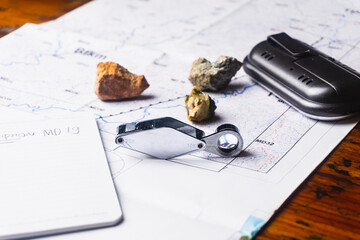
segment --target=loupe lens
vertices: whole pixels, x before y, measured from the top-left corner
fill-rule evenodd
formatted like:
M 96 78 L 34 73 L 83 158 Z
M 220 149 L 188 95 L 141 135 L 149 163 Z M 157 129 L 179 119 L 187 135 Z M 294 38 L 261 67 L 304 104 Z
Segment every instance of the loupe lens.
M 218 143 L 218 148 L 222 151 L 226 152 L 230 152 L 237 148 L 239 143 L 239 142 L 236 136 L 232 134 L 223 134 L 218 140 L 217 145 Z

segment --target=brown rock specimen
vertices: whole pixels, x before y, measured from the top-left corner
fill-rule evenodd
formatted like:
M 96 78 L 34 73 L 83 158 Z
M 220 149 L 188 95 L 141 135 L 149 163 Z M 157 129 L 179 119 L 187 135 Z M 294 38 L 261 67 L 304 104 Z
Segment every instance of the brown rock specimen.
M 104 100 L 117 100 L 139 96 L 149 85 L 147 81 L 143 75 L 137 75 L 130 72 L 125 68 L 116 63 L 112 62 L 108 62 L 102 63 L 102 62 L 97 65 L 97 77 L 95 85 L 95 92 L 99 99 Z
M 201 92 L 199 88 L 195 86 L 194 87 L 190 95 L 185 97 L 185 104 L 187 112 L 187 116 L 189 120 L 194 121 L 201 121 L 209 119 L 213 117 L 216 107 L 215 102 L 209 97 L 208 93 Z
M 201 57 L 194 61 L 191 69 L 189 79 L 192 84 L 199 87 L 201 91 L 206 90 L 216 91 L 226 87 L 229 83 L 231 79 L 241 67 L 242 63 L 235 58 L 231 57 L 224 56 L 220 56 L 216 61 L 212 63 L 206 59 Z

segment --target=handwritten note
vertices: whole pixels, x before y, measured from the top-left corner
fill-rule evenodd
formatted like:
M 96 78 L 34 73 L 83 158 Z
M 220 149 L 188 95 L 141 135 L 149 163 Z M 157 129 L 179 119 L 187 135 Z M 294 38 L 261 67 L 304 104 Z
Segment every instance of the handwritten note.
M 0 211 L 0 238 L 29 237 L 52 233 L 63 232 L 116 224 L 121 218 L 121 210 L 99 134 L 95 119 L 89 114 L 77 114 L 76 117 L 65 119 L 32 121 L 23 123 L 0 124 L 0 194 L 1 198 Z

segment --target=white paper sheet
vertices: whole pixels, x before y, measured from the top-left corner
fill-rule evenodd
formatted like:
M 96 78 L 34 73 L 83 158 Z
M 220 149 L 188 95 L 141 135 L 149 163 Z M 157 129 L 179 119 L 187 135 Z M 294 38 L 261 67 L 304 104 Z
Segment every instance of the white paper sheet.
M 115 6 L 129 3 L 105 1 L 93 2 L 47 25 L 60 31 L 29 25 L 0 40 L 0 81 L 0 104 L 42 116 L 56 115 L 74 111 L 89 111 L 96 115 L 116 186 L 120 194 L 125 216 L 124 222 L 117 227 L 54 237 L 55 238 L 95 239 L 102 237 L 109 239 L 137 239 L 145 237 L 149 239 L 237 239 L 241 236 L 253 236 L 281 205 L 285 200 L 355 125 L 358 120 L 354 119 L 335 123 L 314 121 L 303 116 L 251 81 L 243 72 L 239 71 L 228 88 L 223 93 L 211 93 L 218 107 L 215 120 L 206 124 L 195 124 L 187 121 L 184 106 L 184 96 L 192 90 L 187 78 L 192 61 L 201 55 L 213 60 L 220 55 L 228 55 L 243 59 L 253 46 L 268 35 L 283 31 L 312 45 L 356 69 L 360 69 L 360 62 L 356 61 L 359 51 L 360 36 L 355 30 L 360 17 L 353 9 L 359 9 L 357 1 L 334 1 L 330 5 L 321 0 L 315 3 L 308 1 L 252 1 L 244 5 L 240 2 L 227 2 L 231 10 L 214 19 L 205 6 L 204 15 L 197 0 L 189 12 L 185 4 L 173 3 L 178 14 L 196 13 L 202 21 L 194 29 L 193 34 L 187 34 L 184 28 L 177 28 L 177 34 L 187 36 L 178 40 L 167 41 L 157 45 L 151 42 L 155 33 L 164 40 L 168 38 L 169 29 L 158 23 L 172 22 L 168 12 L 163 11 L 158 1 L 135 2 L 136 7 L 131 17 L 136 16 L 136 21 L 128 21 L 124 14 L 117 14 Z M 170 116 L 193 125 L 211 134 L 220 124 L 229 122 L 237 126 L 244 138 L 245 151 L 237 159 L 224 159 L 205 154 L 196 154 L 168 161 L 151 159 L 128 150 L 117 148 L 114 142 L 117 125 L 129 122 L 149 119 Z M 103 102 L 97 100 L 92 88 L 95 78 L 96 63 L 104 60 L 116 61 L 138 74 L 144 74 L 150 83 L 150 87 L 137 101 Z M 75 51 L 80 48 L 92 51 L 107 59 L 94 58 Z M 118 31 L 138 28 L 133 36 L 129 33 L 115 37 Z M 112 42 L 93 38 L 86 35 L 116 40 Z M 121 25 L 113 18 L 121 18 Z M 209 7 L 219 3 L 208 2 Z M 83 35 L 65 31 L 72 30 Z M 146 24 L 146 29 L 137 27 Z
M 17 123 L 0 123 L 0 191 L 1 195 L 0 216 L 0 239 L 20 238 L 87 229 L 97 227 L 113 225 L 121 220 L 122 214 L 118 198 L 103 149 L 95 120 L 90 114 L 76 114 L 72 118 L 68 119 L 22 121 Z M 14 118 L 24 118 L 22 113 L 11 113 L 8 108 L 1 107 L 2 112 Z M 28 116 L 24 117 L 29 120 Z
M 71 31 L 95 37 L 118 42 L 120 46 L 133 45 L 162 50 L 172 47 L 181 42 L 198 33 L 198 31 L 204 29 L 220 20 L 245 4 L 247 0 L 213 1 L 193 0 L 171 1 L 154 0 L 148 1 L 140 1 L 124 0 L 120 1 L 106 0 L 89 2 L 84 6 L 77 9 L 54 21 L 43 24 L 51 28 L 55 27 L 62 31 Z

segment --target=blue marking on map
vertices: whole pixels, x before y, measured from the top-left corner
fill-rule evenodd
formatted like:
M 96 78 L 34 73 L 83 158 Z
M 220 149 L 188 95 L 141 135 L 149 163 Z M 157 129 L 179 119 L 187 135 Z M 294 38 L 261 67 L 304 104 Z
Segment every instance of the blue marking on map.
M 50 107 L 42 108 L 40 108 L 32 111 L 38 111 L 51 110 L 55 109 L 56 110 L 61 110 L 73 112 L 81 112 L 81 111 L 70 109 L 61 107 L 51 106 Z
M 179 104 L 176 105 L 163 107 L 157 107 L 151 106 L 146 109 L 151 109 L 149 108 L 154 109 L 168 109 L 180 107 L 183 108 L 187 108 L 183 105 Z
M 35 61 L 36 61 L 35 63 L 25 62 L 19 62 L 15 61 L 8 63 L 0 63 L 0 65 L 7 66 L 11 66 L 16 64 L 31 65 L 40 65 L 40 58 L 44 55 L 40 54 L 38 56 L 34 56 Z
M 144 25 L 137 27 L 133 28 L 130 34 L 127 36 L 125 38 L 121 43 L 119 47 L 123 47 L 129 41 L 134 37 L 137 31 L 142 29 L 146 29 L 150 27 L 155 27 L 157 26 L 162 27 L 174 22 L 177 23 L 177 22 L 182 23 L 186 23 L 197 18 L 197 16 L 193 16 L 188 19 L 176 19 L 169 21 L 163 22 L 165 23 L 156 24 Z M 168 39 L 161 42 L 155 43 L 156 45 L 165 41 L 171 40 L 173 39 Z M 154 43 L 145 43 L 147 44 L 143 44 L 143 46 L 152 44 Z
M 62 47 L 61 40 L 59 40 L 61 33 L 59 33 L 57 38 L 58 40 L 57 48 L 53 54 L 53 56 L 58 56 L 58 52 L 60 51 Z
M 96 114 L 98 117 L 98 119 L 105 123 L 111 124 L 112 123 L 116 123 L 120 124 L 121 123 L 138 122 L 146 118 L 146 117 L 151 115 L 151 112 L 149 112 L 150 110 L 157 109 L 168 109 L 181 107 L 179 108 L 184 108 L 186 107 L 180 104 L 177 104 L 177 105 L 161 107 L 149 106 L 143 109 L 143 115 L 137 119 L 133 121 L 129 121 L 125 122 L 117 120 L 115 121 L 110 121 L 105 119 L 104 116 L 100 115 L 101 114 Z M 118 116 L 119 115 L 115 115 L 113 116 L 108 116 L 111 117 L 109 118 Z M 133 112 L 135 111 L 130 111 Z M 129 113 L 131 112 L 126 112 Z
M 16 108 L 25 107 L 31 110 L 31 112 L 41 111 L 45 110 L 49 110 L 53 109 L 69 111 L 74 112 L 79 112 L 79 111 L 71 109 L 60 107 L 52 106 L 44 108 L 42 108 L 39 106 L 32 106 L 29 104 L 9 104 L 6 106 L 10 108 L 14 107 Z
M 109 124 L 113 123 L 124 124 L 127 122 L 117 121 L 109 121 L 105 119 L 102 115 L 96 113 L 93 115 L 97 116 L 97 119 L 100 120 L 105 123 Z
M 7 107 L 22 107 L 24 106 L 30 109 L 32 112 L 35 111 L 35 110 L 40 108 L 40 106 L 32 106 L 28 104 L 8 104 Z
M 247 86 L 243 89 L 240 91 L 238 90 L 234 90 L 230 92 L 224 93 L 223 92 L 223 96 L 219 97 L 216 97 L 212 99 L 217 103 L 220 101 L 218 99 L 228 98 L 226 97 L 231 96 L 239 95 L 243 94 L 246 90 L 255 86 L 259 84 L 255 83 L 254 84 Z

